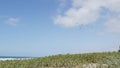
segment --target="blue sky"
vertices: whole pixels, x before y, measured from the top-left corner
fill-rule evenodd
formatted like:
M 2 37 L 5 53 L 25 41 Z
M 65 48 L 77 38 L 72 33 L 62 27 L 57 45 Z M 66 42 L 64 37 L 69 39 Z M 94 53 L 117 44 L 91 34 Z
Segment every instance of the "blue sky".
M 120 1 L 118 0 L 103 0 L 99 1 L 93 0 L 87 1 L 89 0 L 0 0 L 0 52 L 1 56 L 44 56 L 56 54 L 77 53 L 101 52 L 108 51 L 117 51 L 120 44 L 120 29 L 119 31 L 120 25 L 120 9 L 119 5 Z

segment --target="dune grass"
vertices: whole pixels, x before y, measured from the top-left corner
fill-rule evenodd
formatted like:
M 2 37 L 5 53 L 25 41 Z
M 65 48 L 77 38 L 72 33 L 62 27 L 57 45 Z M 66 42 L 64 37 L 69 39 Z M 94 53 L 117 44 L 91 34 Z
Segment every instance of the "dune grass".
M 94 67 L 99 68 L 120 68 L 120 53 L 118 52 L 105 52 L 103 53 L 94 53 L 78 54 L 64 54 L 64 55 L 62 54 L 49 56 L 37 58 L 25 60 L 12 60 L 4 61 L 0 61 L 0 68 L 90 68 L 90 66 L 95 66 L 91 68 L 96 68 Z M 100 67 L 102 66 L 107 66 L 105 67 Z M 96 67 L 97 66 L 99 67 Z

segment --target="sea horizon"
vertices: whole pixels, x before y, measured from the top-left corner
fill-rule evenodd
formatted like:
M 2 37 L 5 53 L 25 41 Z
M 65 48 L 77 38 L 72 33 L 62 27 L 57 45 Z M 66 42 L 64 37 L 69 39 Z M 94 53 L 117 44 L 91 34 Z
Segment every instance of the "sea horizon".
M 35 58 L 37 57 L 31 57 L 19 56 L 0 56 L 0 61 L 13 60 L 22 60 Z

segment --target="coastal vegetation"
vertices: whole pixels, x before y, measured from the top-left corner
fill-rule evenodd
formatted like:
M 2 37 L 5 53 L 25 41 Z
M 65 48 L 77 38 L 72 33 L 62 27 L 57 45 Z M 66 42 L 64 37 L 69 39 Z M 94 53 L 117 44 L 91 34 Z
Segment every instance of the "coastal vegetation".
M 0 61 L 0 68 L 120 68 L 120 52 L 103 52 L 101 53 L 93 53 L 77 54 L 63 54 L 48 56 L 37 58 L 30 59 L 24 60 L 14 60 Z

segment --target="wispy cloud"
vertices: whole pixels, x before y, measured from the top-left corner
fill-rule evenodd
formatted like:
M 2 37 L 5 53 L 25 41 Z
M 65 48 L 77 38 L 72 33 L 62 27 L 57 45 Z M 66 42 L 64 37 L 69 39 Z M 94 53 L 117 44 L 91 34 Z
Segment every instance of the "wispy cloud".
M 67 1 L 68 0 L 59 0 L 60 4 L 60 6 L 65 6 L 65 5 Z
M 102 18 L 102 19 L 106 20 L 103 25 L 104 27 L 105 25 L 105 30 L 108 32 L 120 32 L 119 28 L 120 30 L 120 0 L 71 0 L 71 2 L 70 2 L 72 6 L 64 12 L 63 13 L 59 13 L 54 19 L 55 24 L 59 24 L 64 26 L 67 27 L 75 27 L 83 25 L 87 25 L 96 23 L 96 21 L 97 21 Z
M 58 13 L 61 13 L 65 7 L 67 2 L 67 0 L 58 0 L 59 2 L 59 8 L 57 10 Z
M 107 33 L 108 32 L 120 32 L 120 16 L 112 18 L 110 18 L 105 24 Z
M 8 18 L 5 22 L 5 23 L 10 25 L 15 26 L 18 24 L 19 20 L 18 18 Z

